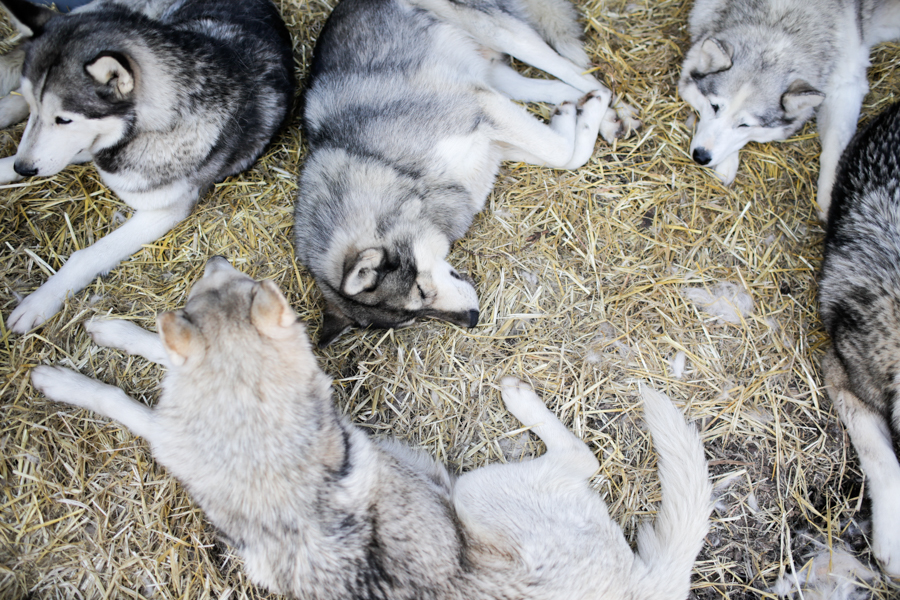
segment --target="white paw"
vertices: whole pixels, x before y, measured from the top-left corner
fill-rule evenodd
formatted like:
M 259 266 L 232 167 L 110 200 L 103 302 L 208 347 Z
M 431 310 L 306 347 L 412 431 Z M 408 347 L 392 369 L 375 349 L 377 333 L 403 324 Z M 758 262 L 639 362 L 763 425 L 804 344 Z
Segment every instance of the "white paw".
M 508 376 L 501 379 L 501 394 L 506 407 L 524 426 L 533 426 L 543 421 L 546 408 L 530 385 L 514 377 Z
M 600 129 L 600 135 L 608 144 L 612 144 L 616 138 L 621 137 L 621 133 L 623 132 L 623 125 L 619 118 L 614 108 L 608 108 L 605 113 L 601 122 Z
M 819 220 L 823 223 L 827 223 L 831 199 L 831 189 L 829 186 L 829 190 L 823 191 L 820 187 L 816 199 L 817 207 L 817 213 Z
M 32 385 L 49 399 L 82 407 L 87 409 L 94 410 L 94 399 L 102 392 L 105 385 L 95 380 L 63 367 L 42 365 L 34 368 L 31 372 Z
M 15 156 L 11 156 L 0 159 L 0 184 L 12 183 L 21 180 L 23 177 L 14 171 Z
M 620 137 L 626 138 L 640 129 L 642 123 L 637 117 L 638 111 L 633 107 L 622 102 L 616 102 L 613 106 L 621 126 L 622 132 Z
M 739 164 L 739 152 L 735 152 L 730 155 L 726 156 L 721 162 L 714 166 L 714 170 L 716 174 L 725 186 L 731 185 L 735 178 Z
M 86 321 L 83 326 L 96 345 L 105 347 L 122 349 L 130 354 L 136 354 L 129 350 L 129 342 L 134 334 L 134 329 L 138 327 L 129 321 L 118 319 L 107 319 L 96 318 Z
M 872 523 L 874 540 L 872 546 L 873 552 L 885 573 L 894 578 L 900 578 L 900 511 L 896 510 L 900 507 L 896 500 L 896 495 L 886 500 L 890 504 L 885 506 L 885 499 L 878 503 L 873 496 L 873 518 Z
M 62 306 L 64 297 L 56 294 L 42 286 L 33 293 L 25 298 L 12 312 L 7 321 L 8 328 L 15 333 L 24 334 L 38 326 L 57 313 Z

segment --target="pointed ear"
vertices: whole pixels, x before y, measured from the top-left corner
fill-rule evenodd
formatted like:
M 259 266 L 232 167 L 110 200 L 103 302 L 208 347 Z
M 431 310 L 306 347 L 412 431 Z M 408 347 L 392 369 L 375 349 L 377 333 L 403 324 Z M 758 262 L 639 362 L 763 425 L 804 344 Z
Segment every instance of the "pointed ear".
M 697 66 L 693 71 L 699 74 L 709 74 L 724 71 L 730 69 L 732 65 L 733 47 L 728 43 L 713 38 L 709 38 L 702 43 L 700 47 L 700 53 Z
M 284 339 L 292 334 L 292 326 L 296 321 L 296 315 L 275 283 L 269 280 L 263 280 L 255 286 L 252 293 L 251 310 L 251 321 L 261 334 L 274 339 Z
M 84 66 L 85 71 L 98 83 L 107 87 L 113 96 L 120 100 L 124 99 L 134 90 L 134 78 L 127 58 L 123 54 L 116 52 L 102 52 Z
M 825 98 L 825 94 L 814 88 L 806 81 L 798 79 L 791 83 L 786 92 L 782 95 L 781 102 L 782 107 L 787 117 L 794 118 L 801 117 L 805 113 L 819 106 Z
M 384 261 L 384 250 L 379 248 L 371 248 L 362 251 L 353 259 L 345 263 L 344 274 L 341 286 L 341 291 L 348 296 L 353 296 L 363 291 L 370 290 L 378 283 L 378 269 Z
M 339 309 L 329 302 L 326 302 L 326 306 L 323 314 L 323 321 L 322 326 L 319 332 L 319 338 L 316 346 L 321 349 L 326 347 L 336 340 L 341 335 L 353 326 L 354 322 L 344 315 Z
M 195 326 L 188 321 L 183 315 L 183 311 L 164 312 L 157 316 L 157 328 L 164 347 L 174 366 L 180 366 L 184 364 L 189 356 L 203 353 L 198 342 L 199 334 Z
M 43 30 L 44 25 L 51 19 L 59 15 L 58 13 L 47 8 L 32 3 L 26 0 L 3 0 L 2 3 L 6 8 L 18 30 L 26 35 L 30 34 L 33 37 L 37 37 Z

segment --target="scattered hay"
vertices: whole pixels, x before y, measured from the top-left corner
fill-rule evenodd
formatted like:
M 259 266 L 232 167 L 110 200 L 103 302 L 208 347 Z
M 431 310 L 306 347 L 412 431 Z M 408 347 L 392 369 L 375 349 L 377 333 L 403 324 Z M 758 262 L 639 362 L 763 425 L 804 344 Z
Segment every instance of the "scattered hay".
M 476 279 L 481 299 L 483 322 L 472 331 L 427 321 L 401 331 L 354 331 L 320 354 L 323 368 L 334 377 L 337 403 L 354 421 L 380 435 L 392 435 L 424 447 L 457 471 L 540 452 L 528 434 L 508 436 L 520 427 L 502 407 L 496 382 L 506 373 L 533 381 L 550 408 L 595 450 L 602 464 L 595 485 L 632 541 L 639 522 L 652 516 L 660 494 L 648 437 L 641 431 L 637 381 L 644 381 L 672 397 L 701 428 L 718 493 L 714 524 L 695 569 L 694 598 L 775 598 L 769 589 L 797 563 L 794 529 L 825 534 L 866 518 L 862 479 L 854 453 L 819 383 L 818 364 L 826 342 L 816 311 L 815 293 L 822 238 L 812 205 L 819 147 L 813 127 L 807 127 L 789 143 L 748 146 L 734 186 L 726 189 L 689 159 L 689 110 L 675 93 L 690 3 L 672 0 L 584 0 L 587 51 L 615 92 L 642 109 L 643 130 L 634 138 L 599 147 L 588 165 L 574 173 L 508 163 L 470 233 L 453 248 L 451 261 Z M 216 187 L 178 228 L 78 294 L 46 326 L 26 336 L 11 336 L 0 323 L 0 598 L 262 598 L 186 494 L 151 458 L 145 442 L 97 415 L 47 401 L 33 392 L 26 374 L 37 363 L 65 364 L 119 386 L 152 405 L 161 372 L 143 361 L 93 347 L 80 325 L 87 316 L 111 312 L 152 328 L 156 312 L 180 306 L 207 258 L 220 253 L 253 277 L 275 279 L 316 334 L 322 298 L 291 250 L 292 203 L 304 151 L 298 118 L 253 169 Z M 87 166 L 0 189 L 0 313 L 4 317 L 72 253 L 113 229 L 127 210 Z M 683 296 L 684 288 L 712 289 L 722 281 L 739 282 L 755 306 L 738 325 L 712 318 Z M 295 40 L 298 72 L 307 73 L 314 39 L 332 5 L 319 1 L 282 0 L 282 9 Z M 883 110 L 900 84 L 896 45 L 884 45 L 874 52 L 864 116 Z M 0 133 L 0 156 L 13 155 L 22 126 Z M 871 583 L 874 599 L 896 597 L 898 588 L 880 578 Z M 852 548 L 862 560 L 872 561 L 862 534 Z

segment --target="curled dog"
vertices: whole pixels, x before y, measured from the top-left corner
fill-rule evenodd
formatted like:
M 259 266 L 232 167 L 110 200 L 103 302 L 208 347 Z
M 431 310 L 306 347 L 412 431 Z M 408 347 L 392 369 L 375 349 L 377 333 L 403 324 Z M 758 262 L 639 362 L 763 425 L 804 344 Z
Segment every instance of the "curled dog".
M 77 292 L 148 243 L 155 241 L 184 219 L 212 184 L 251 166 L 291 112 L 295 84 L 292 48 L 288 32 L 275 7 L 267 0 L 97 0 L 64 16 L 21 0 L 3 0 L 15 20 L 31 37 L 3 62 L 0 83 L 9 86 L 17 66 L 21 64 L 20 95 L 12 94 L 3 99 L 0 114 L 6 125 L 30 112 L 29 120 L 15 156 L 0 159 L 0 183 L 9 183 L 25 177 L 54 175 L 69 164 L 93 161 L 104 183 L 134 210 L 134 215 L 119 228 L 88 247 L 73 253 L 59 271 L 17 306 L 6 321 L 10 329 L 21 334 L 41 324 L 59 310 L 67 294 Z
M 868 483 L 867 491 L 871 500 L 874 554 L 888 575 L 900 578 L 900 464 L 897 453 L 900 436 L 900 270 L 900 104 L 895 104 L 871 122 L 852 142 L 842 158 L 835 184 L 827 228 L 819 292 L 820 314 L 833 343 L 822 364 L 827 390 L 856 449 Z
M 838 159 L 855 131 L 863 98 L 869 89 L 865 75 L 871 48 L 879 43 L 900 37 L 900 1 L 890 0 L 695 0 L 690 17 L 691 46 L 685 57 L 679 83 L 679 93 L 700 115 L 689 149 L 695 162 L 713 168 L 726 185 L 734 180 L 739 164 L 739 150 L 749 142 L 768 142 L 787 139 L 816 113 L 822 148 L 817 189 L 819 219 L 826 220 Z
M 451 243 L 462 236 L 484 204 L 503 159 L 574 170 L 590 160 L 599 130 L 608 141 L 637 127 L 633 109 L 623 104 L 610 108 L 610 92 L 588 73 L 588 58 L 582 48 L 575 10 L 567 0 L 343 0 L 330 16 L 316 44 L 306 99 L 304 120 L 310 152 L 303 169 L 295 211 L 295 241 L 298 258 L 309 268 L 327 301 L 318 344 L 325 346 L 351 326 L 389 328 L 409 325 L 418 317 L 438 318 L 465 327 L 475 327 L 479 316 L 477 291 L 445 260 Z M 549 125 L 539 121 L 510 99 L 558 104 Z M 506 54 L 555 76 L 558 80 L 528 79 L 506 64 Z
M 474 600 L 525 599 L 593 600 L 630 598 L 682 600 L 689 594 L 691 568 L 708 529 L 711 489 L 702 444 L 696 431 L 663 393 L 643 388 L 644 415 L 658 455 L 662 500 L 655 522 L 640 529 L 635 554 L 589 481 L 600 465 L 588 447 L 561 424 L 528 386 L 510 377 L 502 381 L 502 397 L 508 409 L 546 444 L 547 452 L 535 460 L 486 466 L 455 478 L 440 463 L 394 440 L 372 438 L 340 416 L 331 399 L 330 380 L 318 367 L 304 329 L 273 282 L 257 283 L 216 257 L 193 288 L 184 309 L 158 316 L 158 337 L 126 321 L 90 321 L 86 326 L 96 342 L 143 356 L 168 367 L 158 404 L 152 409 L 128 397 L 122 390 L 61 367 L 39 366 L 32 371 L 32 381 L 48 398 L 83 407 L 118 421 L 149 442 L 154 455 L 183 485 L 241 557 L 252 580 L 270 590 L 312 600 L 343 600 L 350 598 Z

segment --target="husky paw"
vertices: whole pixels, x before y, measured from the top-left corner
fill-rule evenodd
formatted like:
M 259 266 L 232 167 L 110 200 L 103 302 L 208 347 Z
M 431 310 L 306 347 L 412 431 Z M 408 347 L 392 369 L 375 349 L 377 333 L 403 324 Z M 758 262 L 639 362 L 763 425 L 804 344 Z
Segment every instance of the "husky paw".
M 15 333 L 23 334 L 39 326 L 59 311 L 63 303 L 63 299 L 51 292 L 46 292 L 44 288 L 40 288 L 25 298 L 12 312 L 7 321 L 8 328 Z
M 872 549 L 875 556 L 885 573 L 894 578 L 900 578 L 900 515 L 893 504 L 892 497 L 892 505 L 887 507 L 873 503 L 873 540 Z
M 120 349 L 129 354 L 135 354 L 138 352 L 133 352 L 129 350 L 129 342 L 136 329 L 144 331 L 129 321 L 118 319 L 105 319 L 95 318 L 84 322 L 83 326 L 92 339 L 94 343 L 100 346 L 105 347 Z
M 732 184 L 736 176 L 739 164 L 739 152 L 735 152 L 732 154 L 727 156 L 719 163 L 715 165 L 714 170 L 717 176 L 724 185 L 728 186 Z
M 14 171 L 15 156 L 0 158 L 0 184 L 12 183 L 21 180 L 23 177 Z
M 31 377 L 32 385 L 49 399 L 56 401 L 74 405 L 91 410 L 95 410 L 94 399 L 105 391 L 107 385 L 64 367 L 52 366 L 38 366 L 31 370 Z
M 545 420 L 546 407 L 534 391 L 530 385 L 514 377 L 508 376 L 501 379 L 501 395 L 507 409 L 525 426 L 533 426 Z
M 638 111 L 633 107 L 620 101 L 613 104 L 612 107 L 615 111 L 618 118 L 622 126 L 623 134 L 619 137 L 628 137 L 640 129 L 642 123 L 637 117 Z

